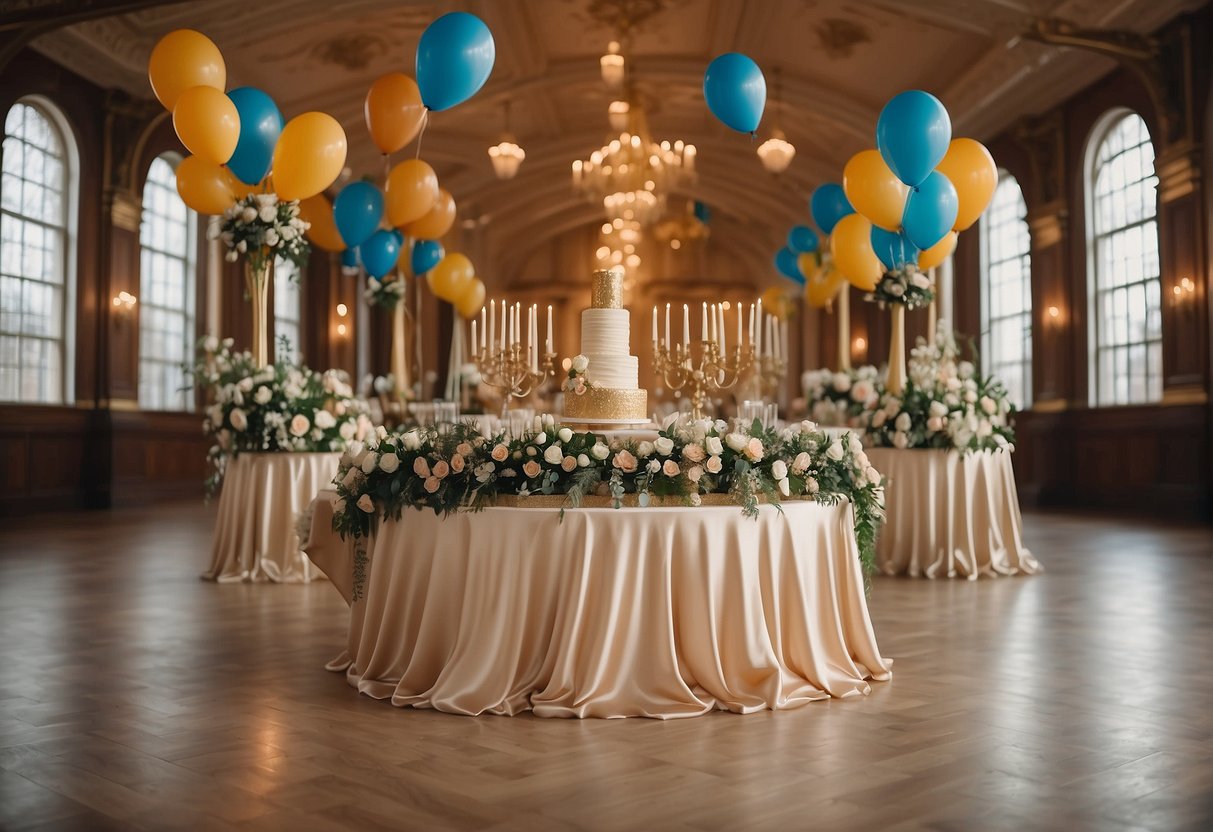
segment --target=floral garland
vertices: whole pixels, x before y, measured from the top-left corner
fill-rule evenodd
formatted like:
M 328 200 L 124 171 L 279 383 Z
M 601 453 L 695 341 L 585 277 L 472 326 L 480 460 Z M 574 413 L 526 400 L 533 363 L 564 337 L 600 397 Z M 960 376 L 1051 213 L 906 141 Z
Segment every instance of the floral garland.
M 207 455 L 214 471 L 206 482 L 208 494 L 214 492 L 221 483 L 228 460 L 243 452 L 289 451 L 296 452 L 344 451 L 348 442 L 365 437 L 372 430 L 365 403 L 354 398 L 348 384 L 334 371 L 319 373 L 301 365 L 292 365 L 283 354 L 276 364 L 257 369 L 249 352 L 234 352 L 232 338 L 219 341 L 212 335 L 199 341 L 197 363 L 186 371 L 195 385 L 208 391 L 212 402 L 203 421 L 203 432 L 215 441 Z
M 907 265 L 899 269 L 886 272 L 876 286 L 874 290 L 865 294 L 865 301 L 875 301 L 883 310 L 887 305 L 900 304 L 910 310 L 925 307 L 934 299 L 935 295 L 929 278 L 912 265 Z
M 699 506 L 703 494 L 729 494 L 747 517 L 757 517 L 760 497 L 777 506 L 783 498 L 811 499 L 829 506 L 845 499 L 853 503 L 856 534 L 865 575 L 873 573 L 876 536 L 884 515 L 882 477 L 870 464 L 856 435 L 832 438 L 807 421 L 778 432 L 756 422 L 747 429 L 730 429 L 724 421 L 693 421 L 667 424 L 654 441 L 608 440 L 599 435 L 559 425 L 548 416 L 537 417 L 532 432 L 520 437 L 481 435 L 473 424 L 417 429 L 394 435 L 380 429 L 369 442 L 350 442 L 335 481 L 339 497 L 334 508 L 334 529 L 343 536 L 366 537 L 376 517 L 400 518 L 405 508 L 430 509 L 441 516 L 460 511 L 474 511 L 493 505 L 500 495 L 565 495 L 567 505 L 576 508 L 587 495 L 609 496 L 619 508 L 625 494 L 637 494 L 640 506 L 649 505 L 654 497 Z
M 281 257 L 301 267 L 306 264 L 310 249 L 305 233 L 310 225 L 301 218 L 298 201 L 281 201 L 275 193 L 248 194 L 225 211 L 217 230 L 212 233 L 228 248 L 224 258 L 229 262 L 236 262 L 241 254 L 248 256 L 252 268 L 264 267 L 263 258 Z
M 1002 383 L 995 378 L 978 376 L 973 362 L 959 360 L 959 350 L 953 333 L 941 324 L 934 346 L 927 344 L 920 338 L 909 359 L 907 384 L 901 396 L 894 396 L 882 387 L 876 403 L 860 417 L 860 424 L 866 431 L 869 444 L 899 448 L 944 448 L 962 451 L 1014 450 L 1015 435 L 1011 422 L 1015 410 Z
M 564 391 L 578 395 L 582 395 L 589 389 L 593 387 L 587 376 L 587 371 L 589 363 L 588 357 L 581 353 L 571 359 L 566 378 L 561 387 Z
M 399 279 L 382 280 L 372 277 L 368 277 L 364 297 L 370 305 L 391 311 L 402 301 L 406 287 L 403 280 Z
M 879 371 L 873 365 L 865 365 L 857 368 L 836 372 L 824 368 L 805 372 L 802 377 L 802 386 L 807 409 L 812 420 L 823 425 L 857 427 L 864 411 L 875 406 L 878 397 Z

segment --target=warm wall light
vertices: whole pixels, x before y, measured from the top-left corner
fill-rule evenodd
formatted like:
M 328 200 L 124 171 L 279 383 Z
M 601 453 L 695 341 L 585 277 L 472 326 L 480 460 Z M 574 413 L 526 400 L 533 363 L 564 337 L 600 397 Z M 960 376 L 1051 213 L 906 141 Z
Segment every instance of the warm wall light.
M 858 359 L 863 359 L 866 355 L 867 343 L 865 338 L 861 336 L 856 336 L 852 342 L 852 357 Z
M 1193 280 L 1185 276 L 1172 287 L 1173 300 L 1176 305 L 1185 305 L 1192 302 L 1195 296 L 1195 284 Z
M 338 316 L 344 318 L 348 313 L 348 307 L 343 303 L 339 303 L 336 308 Z
M 122 290 L 120 293 L 112 298 L 112 304 L 114 311 L 124 318 L 132 314 L 137 303 L 137 297 L 130 293 Z
M 345 303 L 338 303 L 336 307 L 337 318 L 345 319 L 350 311 Z M 347 325 L 343 321 L 339 321 L 336 327 L 336 333 L 339 337 L 343 337 L 347 335 L 348 329 Z
M 344 323 L 340 323 L 337 327 L 337 334 L 340 336 L 345 336 L 347 333 L 347 327 Z

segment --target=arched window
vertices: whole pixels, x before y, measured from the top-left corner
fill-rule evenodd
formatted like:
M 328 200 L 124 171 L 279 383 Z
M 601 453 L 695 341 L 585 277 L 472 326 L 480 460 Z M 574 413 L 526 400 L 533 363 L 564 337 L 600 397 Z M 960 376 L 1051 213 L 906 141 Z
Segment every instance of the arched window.
M 1111 113 L 1093 136 L 1088 155 L 1090 176 L 1087 203 L 1090 272 L 1090 296 L 1091 404 L 1112 405 L 1141 403 L 1161 400 L 1162 380 L 1159 242 L 1157 223 L 1157 179 L 1154 169 L 1154 149 L 1145 123 L 1135 112 Z
M 173 156 L 157 157 L 151 164 L 143 191 L 142 203 L 140 277 L 139 403 L 142 409 L 192 411 L 194 400 L 191 392 L 184 389 L 183 365 L 190 360 L 195 340 L 195 281 L 196 217 L 178 196 Z
M 290 347 L 288 357 L 297 363 L 302 357 L 300 338 L 301 334 L 301 289 L 299 280 L 300 272 L 298 266 L 286 259 L 280 257 L 275 259 L 274 274 L 274 333 L 276 342 L 271 353 L 275 359 L 283 352 L 283 339 L 289 342 Z
M 63 403 L 71 400 L 74 284 L 74 176 L 76 168 L 75 149 L 59 115 L 40 100 L 26 99 L 18 102 L 7 112 L 0 158 L 0 373 L 0 401 L 31 403 Z
M 982 272 L 981 309 L 981 356 L 985 373 L 996 376 L 1003 381 L 1013 402 L 1022 409 L 1030 408 L 1032 389 L 1032 311 L 1029 227 L 1026 220 L 1026 207 L 1020 186 L 1012 175 L 1002 172 L 988 212 L 982 216 L 980 229 Z

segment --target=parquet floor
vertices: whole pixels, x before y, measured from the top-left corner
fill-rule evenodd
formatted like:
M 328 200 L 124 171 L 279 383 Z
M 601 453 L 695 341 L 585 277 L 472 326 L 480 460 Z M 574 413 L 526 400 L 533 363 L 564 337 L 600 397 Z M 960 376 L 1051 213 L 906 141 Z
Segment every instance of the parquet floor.
M 813 704 L 797 711 L 681 720 L 547 721 L 528 718 L 469 718 L 397 709 L 360 696 L 321 665 L 343 647 L 344 606 L 330 586 L 212 585 L 196 578 L 207 562 L 212 511 L 192 503 L 138 511 L 25 518 L 0 528 L 0 827 L 9 830 L 80 829 L 526 829 L 746 830 L 753 829 L 1112 830 L 1207 830 L 1213 827 L 1213 530 L 1049 515 L 1027 516 L 1027 540 L 1049 570 L 1041 577 L 968 583 L 878 579 L 871 603 L 882 650 L 896 659 L 895 678 L 865 699 Z

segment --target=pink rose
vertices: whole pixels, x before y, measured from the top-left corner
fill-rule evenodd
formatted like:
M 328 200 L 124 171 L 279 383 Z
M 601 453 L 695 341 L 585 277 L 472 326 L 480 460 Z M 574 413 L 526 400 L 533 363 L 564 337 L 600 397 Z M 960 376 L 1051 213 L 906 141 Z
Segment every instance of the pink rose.
M 745 456 L 752 462 L 759 462 L 763 457 L 764 449 L 761 440 L 756 437 L 751 437 L 745 447 L 744 452 Z
M 688 479 L 693 483 L 698 483 L 704 472 L 702 467 L 698 465 L 695 465 L 687 470 Z
M 439 489 L 441 482 L 437 477 L 430 476 L 425 479 L 424 486 L 425 490 L 429 493 L 434 493 Z
M 491 455 L 494 460 L 498 462 L 503 462 L 508 458 L 509 454 L 508 446 L 504 444 L 498 444 L 492 450 Z
M 450 472 L 450 467 L 447 462 L 443 460 L 439 460 L 433 465 L 432 472 L 433 476 L 439 479 L 445 478 Z
M 713 474 L 718 474 L 722 469 L 721 457 L 714 455 L 709 457 L 706 463 L 706 467 L 707 471 Z
M 680 468 L 678 464 L 671 459 L 667 459 L 662 466 L 663 473 L 668 477 L 676 477 L 680 472 Z
M 701 462 L 705 457 L 705 451 L 701 445 L 692 443 L 685 446 L 682 451 L 682 458 L 691 462 Z
M 413 466 L 413 470 L 416 475 L 423 478 L 429 477 L 431 473 L 430 468 L 426 459 L 422 457 L 417 457 L 414 462 Z
M 564 471 L 569 472 L 573 471 L 577 466 L 577 461 L 575 457 L 571 456 L 565 456 L 561 462 L 561 466 Z
M 541 467 L 537 461 L 533 460 L 528 460 L 523 466 L 523 472 L 527 478 L 533 478 L 539 475 Z
M 456 453 L 465 457 L 472 454 L 472 446 L 466 442 L 461 442 L 456 448 Z
M 463 471 L 465 467 L 465 462 L 464 457 L 459 453 L 455 453 L 450 461 L 450 468 L 455 473 L 459 473 Z
M 626 473 L 631 473 L 636 471 L 637 467 L 637 459 L 632 453 L 625 449 L 622 449 L 616 452 L 613 461 L 613 466 Z

